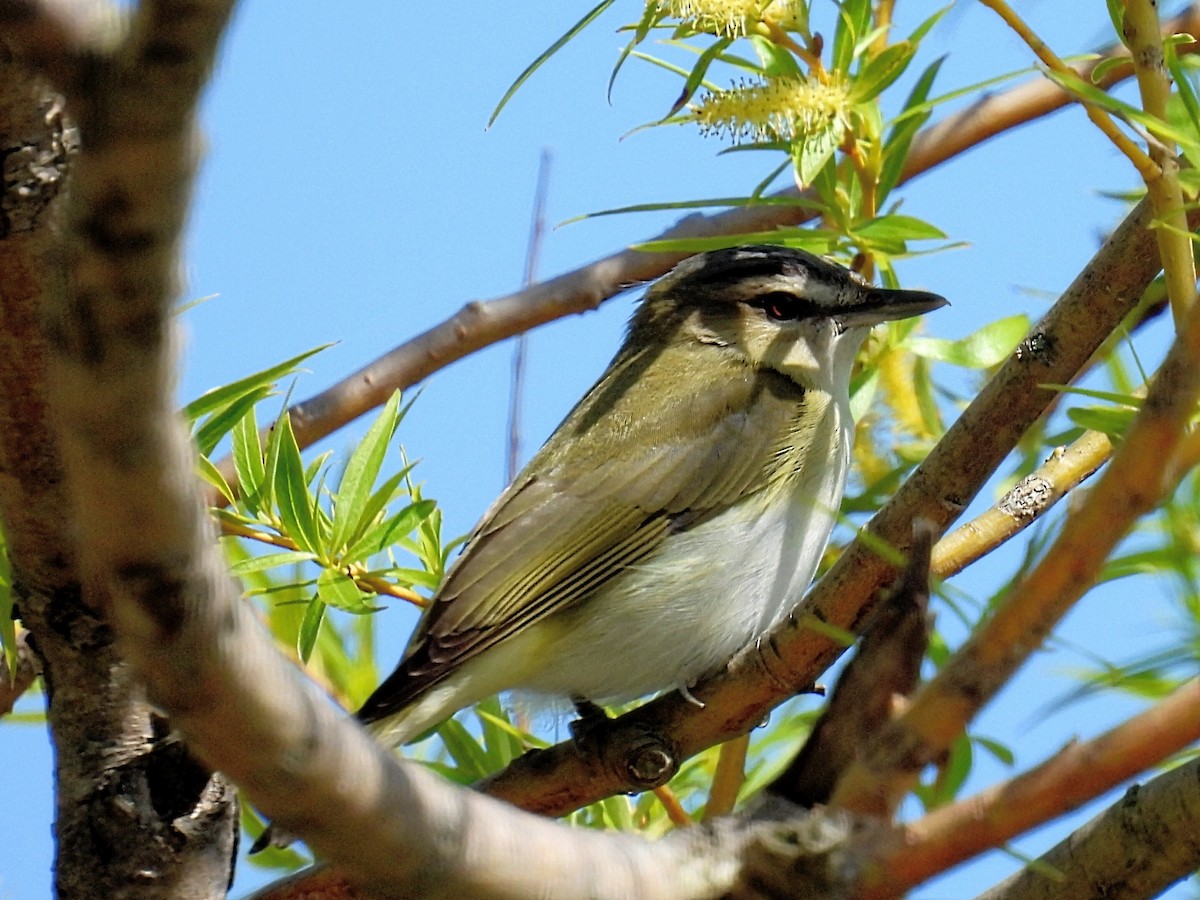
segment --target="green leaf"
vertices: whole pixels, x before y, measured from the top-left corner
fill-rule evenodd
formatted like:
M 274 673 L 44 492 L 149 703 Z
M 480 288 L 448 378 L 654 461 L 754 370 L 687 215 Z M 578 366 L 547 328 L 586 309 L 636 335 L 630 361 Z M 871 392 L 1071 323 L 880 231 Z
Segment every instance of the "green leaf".
M 854 57 L 854 51 L 860 39 L 870 28 L 871 5 L 870 0 L 843 0 L 839 9 L 839 19 L 835 32 L 831 56 L 831 70 L 847 74 Z
M 1110 71 L 1121 67 L 1130 65 L 1129 57 L 1125 56 L 1117 56 L 1101 60 L 1092 70 L 1090 74 L 1090 79 L 1092 84 L 1099 85 L 1104 81 Z
M 1067 416 L 1074 423 L 1084 428 L 1103 433 L 1114 439 L 1118 439 L 1126 433 L 1136 414 L 1133 410 L 1126 407 L 1072 407 L 1067 410 Z
M 380 470 L 389 445 L 399 422 L 400 391 L 396 391 L 391 396 L 363 439 L 351 454 L 339 482 L 334 509 L 333 530 L 330 541 L 331 552 L 338 553 L 344 548 L 351 536 L 365 526 L 361 519 L 367 512 L 365 506 Z
M 695 253 L 745 244 L 772 244 L 796 248 L 819 254 L 828 254 L 836 244 L 839 237 L 832 232 L 815 229 L 787 229 L 703 238 L 688 238 L 655 240 L 631 245 L 631 249 L 647 252 L 680 252 Z
M 1106 0 L 1107 9 L 1114 32 L 1118 37 L 1122 43 L 1128 46 L 1124 36 L 1124 4 L 1123 0 Z
M 200 455 L 197 463 L 199 475 L 217 490 L 231 504 L 235 502 L 234 493 L 219 470 L 206 455 Z
M 264 387 L 268 388 L 279 379 L 294 372 L 300 363 L 333 344 L 324 344 L 256 373 L 250 375 L 222 387 L 215 388 L 205 393 L 184 407 L 184 414 L 189 421 L 194 422 L 201 417 L 234 402 L 245 395 Z
M 948 236 L 939 229 L 924 220 L 912 216 L 897 214 L 887 214 L 854 226 L 853 235 L 872 243 L 902 243 L 909 240 L 922 240 L 943 239 Z
M 768 38 L 755 34 L 747 36 L 755 50 L 760 62 L 759 71 L 771 78 L 803 78 L 804 74 L 795 57 L 787 50 Z
M 837 148 L 841 143 L 846 131 L 846 123 L 839 117 L 832 120 L 826 128 L 805 135 L 794 142 L 791 153 L 798 183 L 802 188 L 811 185 L 820 171 L 832 157 Z
M 670 109 L 666 118 L 675 115 L 683 108 L 702 84 L 709 67 L 714 60 L 732 41 L 727 37 L 721 37 L 703 51 L 688 75 L 681 93 Z
M 1051 383 L 1041 383 L 1038 387 L 1089 398 L 1134 409 L 1140 409 L 1144 398 L 1129 394 L 1085 388 L 1080 386 Z
M 249 557 L 229 565 L 230 572 L 237 577 L 241 577 L 285 565 L 291 565 L 314 561 L 315 555 L 306 552 L 289 550 L 282 552 Z
M 854 79 L 849 94 L 850 102 L 857 103 L 872 100 L 898 79 L 907 68 L 915 54 L 917 46 L 907 41 L 902 41 L 888 47 L 866 63 Z
M 1189 149 L 1194 149 L 1195 140 L 1200 134 L 1200 100 L 1197 96 L 1196 88 L 1189 73 L 1182 64 L 1177 49 L 1177 41 L 1168 39 L 1164 44 L 1165 62 L 1177 90 L 1170 96 L 1170 101 L 1175 101 L 1182 107 L 1187 119 L 1184 127 L 1190 127 L 1193 140 Z M 1169 114 L 1173 111 L 1176 103 L 1169 103 L 1168 110 Z M 1178 122 L 1182 117 L 1173 116 L 1172 120 Z M 1193 152 L 1188 157 L 1194 159 L 1197 154 Z
M 1012 767 L 1016 762 L 1014 753 L 1009 747 L 995 740 L 977 735 L 973 735 L 972 739 L 977 745 L 984 749 L 1005 766 Z
M 362 508 L 358 525 L 346 538 L 341 550 L 343 558 L 351 560 L 365 559 L 367 557 L 354 552 L 367 530 L 384 524 L 376 521 L 389 503 L 403 492 L 400 485 L 415 464 L 410 464 L 387 480 L 368 498 Z
M 758 206 L 779 206 L 803 208 L 819 212 L 822 206 L 809 198 L 795 195 L 753 195 L 746 197 L 732 197 L 670 202 L 645 203 L 587 213 L 564 220 L 557 227 L 597 217 L 640 212 L 654 212 L 685 209 L 725 208 L 736 208 Z
M 598 4 L 530 64 L 517 78 L 507 90 L 491 114 L 485 128 L 490 128 L 502 110 L 520 87 L 546 62 L 565 45 L 612 5 L 615 0 L 602 0 Z
M 930 110 L 926 109 L 913 115 L 902 115 L 892 127 L 884 145 L 884 159 L 877 193 L 881 202 L 888 196 L 898 183 L 914 137 L 932 114 Z M 905 111 L 921 107 L 925 104 L 935 79 L 946 57 L 942 56 L 929 65 L 920 76 L 904 105 Z
M 952 9 L 954 4 L 950 3 L 936 11 L 924 20 L 918 26 L 909 36 L 907 40 L 910 44 L 918 45 L 937 23 Z
M 648 2 L 645 6 L 642 17 L 635 29 L 634 36 L 622 50 L 610 75 L 606 95 L 607 99 L 611 103 L 613 87 L 619 72 L 635 47 L 645 40 L 653 26 L 662 19 L 664 14 L 659 10 L 657 2 Z
M 205 455 L 210 455 L 221 440 L 251 408 L 272 395 L 271 387 L 262 386 L 236 399 L 227 406 L 210 414 L 194 432 L 194 440 L 200 452 Z
M 304 618 L 298 633 L 297 644 L 297 652 L 300 659 L 303 663 L 307 664 L 318 636 L 325 611 L 325 603 L 314 597 L 308 604 Z
M 1065 73 L 1044 69 L 1045 75 L 1065 90 L 1086 102 L 1144 128 L 1157 138 L 1180 145 L 1186 145 L 1192 142 L 1189 136 L 1168 123 L 1135 107 L 1096 87 L 1073 73 Z
M 274 488 L 280 519 L 286 533 L 304 550 L 322 556 L 323 550 L 313 509 L 314 499 L 308 492 L 305 472 L 299 449 L 292 430 L 289 416 L 285 413 L 279 419 L 273 437 L 277 436 L 278 460 L 274 475 Z
M 436 502 L 432 500 L 420 500 L 409 505 L 390 518 L 369 529 L 360 540 L 356 541 L 346 554 L 348 559 L 366 559 L 382 551 L 418 528 L 432 513 L 436 507 Z
M 456 780 L 461 777 L 464 783 L 473 783 L 492 773 L 488 770 L 486 753 L 476 740 L 462 724 L 451 717 L 441 724 L 436 731 L 457 767 Z
M 367 597 L 350 576 L 338 569 L 324 568 L 317 577 L 317 595 L 324 604 L 357 615 L 375 612 L 382 608 L 369 602 Z
M 909 339 L 907 347 L 916 355 L 966 368 L 983 369 L 993 366 L 1007 358 L 1028 332 L 1031 323 L 1025 315 L 1015 315 L 998 320 L 957 341 L 925 337 L 916 337 Z
M 3 651 L 7 670 L 7 675 L 10 685 L 16 677 L 18 663 L 15 620 L 13 614 L 12 573 L 4 537 L 0 533 L 0 647 Z
M 234 426 L 232 434 L 232 454 L 236 473 L 241 486 L 241 496 L 243 504 L 253 513 L 257 513 L 261 506 L 259 500 L 266 481 L 262 447 L 258 432 L 255 410 L 251 408 Z

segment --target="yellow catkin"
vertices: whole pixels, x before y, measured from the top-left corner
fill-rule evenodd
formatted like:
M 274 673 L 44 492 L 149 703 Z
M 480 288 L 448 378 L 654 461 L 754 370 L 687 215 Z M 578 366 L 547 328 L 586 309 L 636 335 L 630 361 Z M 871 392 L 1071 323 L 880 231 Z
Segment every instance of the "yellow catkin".
M 797 12 L 797 4 L 788 0 L 705 0 L 669 0 L 658 4 L 661 11 L 688 24 L 697 31 L 731 37 L 737 37 L 747 35 L 755 24 L 768 20 L 785 29 L 796 29 L 802 24 Z
M 810 78 L 791 77 L 773 80 L 757 84 L 747 84 L 707 94 L 693 107 L 692 114 L 703 133 L 729 137 L 738 140 L 790 142 L 798 138 L 831 130 L 848 113 L 849 105 L 845 87 L 837 79 L 826 83 Z

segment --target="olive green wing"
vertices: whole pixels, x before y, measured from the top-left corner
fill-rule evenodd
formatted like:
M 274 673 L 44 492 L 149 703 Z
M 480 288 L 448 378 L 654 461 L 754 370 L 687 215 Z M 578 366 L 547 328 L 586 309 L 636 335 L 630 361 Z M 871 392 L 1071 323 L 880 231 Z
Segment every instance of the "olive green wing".
M 803 420 L 804 391 L 784 376 L 738 366 L 721 378 L 717 389 L 698 396 L 672 384 L 641 381 L 640 387 L 658 391 L 649 416 L 634 409 L 637 399 L 603 381 L 590 392 L 477 525 L 422 622 L 403 662 L 365 704 L 359 717 L 371 722 L 397 711 L 464 662 L 521 629 L 582 600 L 619 571 L 653 554 L 670 532 L 684 529 L 769 484 L 780 466 L 786 464 Z

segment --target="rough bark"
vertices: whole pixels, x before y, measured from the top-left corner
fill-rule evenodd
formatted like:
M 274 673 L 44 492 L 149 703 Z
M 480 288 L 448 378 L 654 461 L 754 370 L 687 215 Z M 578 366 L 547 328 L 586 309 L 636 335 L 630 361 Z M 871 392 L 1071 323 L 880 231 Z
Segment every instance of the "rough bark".
M 46 343 L 41 332 L 42 316 L 51 298 L 69 294 L 64 237 L 69 185 L 79 151 L 78 134 L 69 119 L 69 101 L 13 58 L 10 47 L 0 44 L 0 159 L 4 169 L 0 200 L 0 513 L 12 565 L 17 609 L 41 668 L 47 696 L 47 717 L 55 749 L 56 821 L 55 889 L 60 897 L 204 897 L 223 892 L 229 880 L 238 832 L 234 791 L 224 780 L 203 770 L 146 701 L 135 676 L 116 650 L 95 585 L 84 583 L 76 556 L 61 457 L 49 421 Z

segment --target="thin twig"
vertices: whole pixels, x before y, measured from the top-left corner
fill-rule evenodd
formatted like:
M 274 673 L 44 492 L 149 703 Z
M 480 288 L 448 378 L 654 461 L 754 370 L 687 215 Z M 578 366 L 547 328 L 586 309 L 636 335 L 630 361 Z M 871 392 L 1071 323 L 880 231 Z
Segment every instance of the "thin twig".
M 1161 173 L 1154 161 L 1116 125 L 1109 113 L 1082 99 L 1078 98 L 1088 117 L 1111 142 L 1130 160 L 1146 183 L 1158 178 Z M 1024 41 L 1047 68 L 1059 75 L 1075 76 L 1076 72 L 1051 50 L 1015 12 L 1004 0 L 979 0 L 986 6 L 991 9 Z
M 1022 531 L 1055 505 L 1059 499 L 1100 468 L 1111 456 L 1113 445 L 1107 436 L 1099 432 L 1088 431 L 1067 448 L 1057 448 L 1042 466 L 1018 483 L 994 506 L 944 537 L 934 549 L 933 570 L 938 578 L 948 578 L 989 553 Z
M 745 782 L 745 763 L 747 758 L 750 736 L 746 734 L 721 744 L 718 753 L 718 758 L 709 793 L 709 798 L 702 816 L 702 821 L 707 822 L 732 812 L 736 805 L 738 796 Z
M 521 453 L 521 423 L 528 339 L 527 332 L 522 332 L 517 338 L 513 356 L 508 429 L 509 438 L 506 457 L 506 480 L 511 483 L 518 473 Z M 543 149 L 540 156 L 523 281 L 523 286 L 528 289 L 535 281 L 539 256 L 545 228 L 545 211 L 551 155 L 548 149 Z
M 1147 146 L 1149 155 L 1156 165 L 1159 176 L 1146 179 L 1147 190 L 1161 225 L 1156 232 L 1169 297 L 1176 328 L 1182 327 L 1184 319 L 1195 298 L 1196 272 L 1191 237 L 1187 228 L 1183 194 L 1175 146 L 1161 138 Z M 1152 0 L 1126 0 L 1123 27 L 1125 39 L 1130 49 L 1144 110 L 1164 123 L 1168 121 L 1168 102 L 1171 92 L 1170 83 L 1165 66 L 1163 42 L 1156 5 Z

